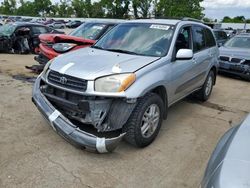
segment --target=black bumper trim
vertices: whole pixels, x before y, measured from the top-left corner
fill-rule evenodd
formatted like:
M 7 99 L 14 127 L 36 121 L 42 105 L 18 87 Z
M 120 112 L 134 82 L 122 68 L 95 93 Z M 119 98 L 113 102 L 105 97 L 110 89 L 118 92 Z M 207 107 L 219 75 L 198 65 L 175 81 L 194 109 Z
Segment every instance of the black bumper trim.
M 47 62 L 51 59 L 48 58 L 44 55 L 40 53 L 40 54 L 34 57 L 34 60 L 38 62 L 39 64 L 43 64 L 43 65 L 47 64 Z

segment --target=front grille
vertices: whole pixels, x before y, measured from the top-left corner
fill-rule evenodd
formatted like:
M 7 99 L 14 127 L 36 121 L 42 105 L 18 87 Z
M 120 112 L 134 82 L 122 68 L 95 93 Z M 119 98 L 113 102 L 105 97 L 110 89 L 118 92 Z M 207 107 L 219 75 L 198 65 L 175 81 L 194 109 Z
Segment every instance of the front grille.
M 250 66 L 250 60 L 245 60 L 243 64 L 248 65 Z
M 87 80 L 85 80 L 77 78 L 63 74 L 60 73 L 55 71 L 50 71 L 48 77 L 49 82 L 56 85 L 69 89 L 80 91 L 86 91 L 87 87 Z
M 225 61 L 229 61 L 229 57 L 224 56 L 220 56 L 220 60 Z
M 243 59 L 237 58 L 231 58 L 227 56 L 220 56 L 220 58 L 219 56 L 220 60 L 229 62 L 230 63 L 241 63 Z
M 232 58 L 231 61 L 233 63 L 239 63 L 243 60 L 242 59 L 236 58 Z

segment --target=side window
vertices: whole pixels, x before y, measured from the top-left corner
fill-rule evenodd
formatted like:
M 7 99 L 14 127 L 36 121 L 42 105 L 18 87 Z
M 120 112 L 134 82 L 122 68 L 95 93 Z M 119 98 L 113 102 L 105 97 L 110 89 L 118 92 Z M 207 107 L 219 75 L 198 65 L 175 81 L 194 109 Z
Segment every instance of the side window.
M 224 39 L 223 34 L 222 30 L 221 32 L 220 30 L 218 33 L 219 34 L 219 38 L 217 39 L 222 40 Z
M 222 31 L 223 39 L 227 39 L 228 38 L 226 33 L 224 31 L 223 33 Z
M 39 26 L 35 26 L 32 28 L 33 34 L 40 34 L 47 33 L 48 32 L 46 28 L 44 27 Z
M 48 27 L 46 27 L 47 34 L 48 33 L 50 33 L 54 30 L 52 28 Z
M 216 46 L 216 42 L 212 33 L 209 29 L 205 29 L 205 33 L 206 45 L 208 48 L 211 47 Z
M 178 51 L 178 50 L 183 49 L 192 49 L 191 34 L 191 27 L 184 27 L 184 29 L 183 27 L 178 35 L 175 45 L 175 53 L 179 52 Z
M 199 26 L 194 26 L 193 29 L 193 44 L 194 50 L 193 48 L 194 53 L 202 50 L 206 48 L 205 35 L 205 29 Z

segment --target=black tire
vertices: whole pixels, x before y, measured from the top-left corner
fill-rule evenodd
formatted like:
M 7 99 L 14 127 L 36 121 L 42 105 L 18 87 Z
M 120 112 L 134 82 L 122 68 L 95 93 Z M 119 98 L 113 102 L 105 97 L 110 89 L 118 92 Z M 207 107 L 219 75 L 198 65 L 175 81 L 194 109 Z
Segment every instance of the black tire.
M 157 94 L 153 93 L 149 93 L 143 97 L 139 99 L 137 104 L 129 119 L 123 129 L 123 131 L 127 133 L 126 134 L 124 138 L 127 142 L 137 147 L 143 147 L 147 146 L 152 143 L 158 134 L 162 123 L 164 109 L 164 105 L 162 100 Z M 157 105 L 159 110 L 159 120 L 156 128 L 151 136 L 147 138 L 143 137 L 141 129 L 142 121 L 144 114 L 151 105 Z
M 204 83 L 202 87 L 197 93 L 196 95 L 198 99 L 204 102 L 208 100 L 212 92 L 214 83 L 215 83 L 215 76 L 213 71 L 211 70 L 208 75 L 205 82 Z M 206 91 L 206 87 L 207 88 L 210 77 L 212 79 L 212 83 L 211 88 L 208 94 Z

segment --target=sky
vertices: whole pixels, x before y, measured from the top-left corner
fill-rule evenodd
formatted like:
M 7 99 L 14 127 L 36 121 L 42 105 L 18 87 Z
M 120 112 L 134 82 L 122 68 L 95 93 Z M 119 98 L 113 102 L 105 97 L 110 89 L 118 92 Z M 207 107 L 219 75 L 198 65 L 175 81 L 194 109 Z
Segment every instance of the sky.
M 204 0 L 201 4 L 205 9 L 204 14 L 205 12 L 206 17 L 216 19 L 221 19 L 225 16 L 235 17 L 236 16 L 245 16 L 246 18 L 250 18 L 250 0 Z
M 205 9 L 205 11 L 204 12 L 206 17 L 216 19 L 221 19 L 225 16 L 235 17 L 236 16 L 245 16 L 246 18 L 250 18 L 250 0 L 204 0 L 201 4 Z M 52 0 L 52 2 L 58 2 L 61 0 Z M 0 0 L 1 3 L 4 0 Z M 92 0 L 95 1 L 99 1 L 97 0 Z

